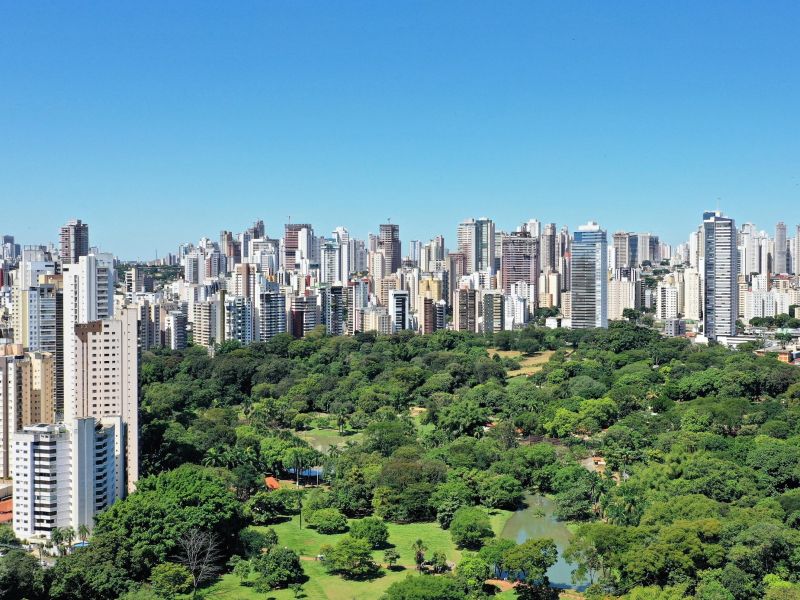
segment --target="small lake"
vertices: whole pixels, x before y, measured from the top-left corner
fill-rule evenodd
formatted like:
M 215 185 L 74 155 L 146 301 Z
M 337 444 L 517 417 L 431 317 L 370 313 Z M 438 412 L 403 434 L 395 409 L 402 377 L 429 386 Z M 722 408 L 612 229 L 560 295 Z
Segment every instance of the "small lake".
M 502 538 L 513 540 L 518 543 L 522 543 L 531 538 L 551 538 L 557 546 L 559 555 L 558 560 L 547 572 L 548 577 L 552 586 L 563 589 L 568 588 L 582 590 L 586 585 L 576 585 L 572 583 L 572 571 L 575 567 L 563 559 L 563 553 L 569 544 L 572 534 L 567 528 L 565 524 L 557 520 L 554 515 L 555 505 L 554 501 L 541 495 L 528 494 L 525 498 L 526 507 L 515 512 L 507 522 L 501 533 Z

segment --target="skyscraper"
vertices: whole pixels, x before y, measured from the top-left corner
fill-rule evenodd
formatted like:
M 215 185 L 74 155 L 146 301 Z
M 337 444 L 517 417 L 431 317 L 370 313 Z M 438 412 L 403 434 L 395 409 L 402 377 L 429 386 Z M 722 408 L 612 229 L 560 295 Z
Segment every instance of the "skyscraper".
M 60 256 L 62 264 L 72 264 L 77 263 L 80 257 L 88 255 L 89 251 L 89 235 L 88 224 L 84 223 L 80 220 L 71 220 L 61 227 L 60 234 L 61 256 Z
M 389 291 L 388 304 L 388 308 L 390 316 L 392 328 L 392 333 L 396 333 L 402 330 L 410 329 L 410 296 L 408 291 L 394 289 Z
M 520 281 L 538 286 L 539 258 L 539 243 L 526 232 L 518 232 L 503 237 L 502 246 L 501 271 L 501 285 L 504 293 L 510 293 L 512 285 Z
M 636 266 L 632 250 L 637 244 L 630 243 L 636 237 L 627 232 L 617 232 L 613 234 L 614 257 L 614 268 L 617 269 Z
M 484 217 L 479 219 L 469 219 L 459 224 L 457 234 L 457 239 L 459 252 L 465 255 L 467 263 L 467 273 L 472 273 L 478 271 L 494 271 L 495 257 L 495 226 L 492 220 Z
M 134 306 L 122 309 L 117 317 L 77 324 L 74 328 L 72 353 L 75 367 L 74 387 L 65 389 L 64 421 L 69 425 L 76 419 L 93 417 L 99 420 L 117 417 L 121 419 L 119 434 L 122 441 L 116 453 L 118 465 L 117 473 L 127 484 L 127 492 L 133 492 L 135 483 L 138 479 L 138 385 L 137 310 Z
M 389 273 L 395 273 L 401 266 L 401 244 L 399 234 L 399 226 L 395 224 L 388 223 L 379 225 L 379 233 L 378 248 L 383 254 L 385 262 L 386 271 Z
M 704 335 L 711 340 L 722 335 L 735 335 L 738 310 L 738 290 L 737 281 L 738 265 L 737 236 L 734 220 L 724 216 L 718 211 L 703 213 L 704 255 L 703 259 L 704 287 Z
M 582 226 L 575 232 L 571 250 L 572 261 L 571 270 L 571 322 L 573 328 L 607 327 L 608 322 L 607 311 L 607 282 L 608 278 L 607 259 L 607 240 L 606 231 L 601 229 L 597 223 L 590 222 Z
M 295 267 L 299 246 L 299 235 L 302 229 L 312 230 L 311 224 L 285 224 L 282 264 L 286 270 L 293 270 Z
M 555 223 L 548 223 L 545 226 L 540 238 L 540 256 L 541 270 L 545 273 L 553 272 L 557 270 L 557 232 Z
M 774 253 L 774 259 L 773 272 L 777 274 L 788 273 L 787 260 L 787 248 L 786 225 L 782 222 L 777 222 L 774 243 L 775 248 Z

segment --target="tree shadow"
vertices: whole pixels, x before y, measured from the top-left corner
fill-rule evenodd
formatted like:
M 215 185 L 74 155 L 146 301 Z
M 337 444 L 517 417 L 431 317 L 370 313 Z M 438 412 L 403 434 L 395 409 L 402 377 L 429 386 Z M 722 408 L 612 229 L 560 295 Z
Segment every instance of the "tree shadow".
M 350 575 L 342 575 L 343 578 L 349 581 L 354 581 L 363 582 L 368 581 L 370 582 L 381 578 L 385 576 L 384 570 L 378 567 L 372 571 L 368 573 L 363 574 L 354 576 Z

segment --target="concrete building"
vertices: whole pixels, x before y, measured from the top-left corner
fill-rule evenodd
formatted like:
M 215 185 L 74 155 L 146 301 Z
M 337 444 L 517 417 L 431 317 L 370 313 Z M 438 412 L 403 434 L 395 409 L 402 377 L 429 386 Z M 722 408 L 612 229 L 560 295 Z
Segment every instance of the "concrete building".
M 501 288 L 506 293 L 510 293 L 512 284 L 522 282 L 538 287 L 539 261 L 539 243 L 526 232 L 520 232 L 503 236 L 502 241 L 501 274 Z M 551 254 L 551 262 L 555 261 L 554 253 L 555 234 L 553 230 Z M 537 297 L 536 291 L 533 298 Z
M 138 365 L 136 308 L 129 307 L 122 310 L 118 317 L 76 325 L 73 350 L 75 360 L 76 374 L 74 387 L 65 389 L 64 423 L 70 424 L 75 419 L 90 417 L 100 419 L 121 418 L 121 428 L 117 436 L 122 445 L 115 449 L 118 462 L 125 465 L 124 479 L 128 492 L 133 492 L 138 476 Z
M 473 289 L 462 289 L 455 290 L 453 304 L 453 328 L 458 331 L 478 332 L 477 321 L 477 292 Z
M 224 319 L 222 301 L 217 297 L 213 297 L 207 300 L 198 301 L 193 304 L 192 315 L 192 340 L 194 345 L 202 346 L 209 349 L 213 349 L 216 344 L 223 343 L 225 334 L 224 329 Z
M 571 289 L 571 327 L 575 328 L 608 327 L 608 299 L 607 284 L 608 280 L 607 257 L 607 240 L 606 231 L 601 229 L 597 223 L 589 222 L 574 233 L 574 239 L 572 244 Z
M 48 353 L 25 353 L 21 345 L 0 346 L 0 480 L 12 477 L 13 458 L 9 447 L 13 433 L 24 426 L 38 423 L 52 423 L 55 417 L 55 366 L 53 356 Z
M 788 254 L 787 236 L 786 225 L 782 222 L 778 222 L 776 226 L 774 244 L 774 263 L 772 272 L 778 274 L 784 274 L 789 272 L 789 266 L 787 258 Z
M 362 314 L 363 330 L 365 332 L 373 331 L 382 334 L 389 334 L 392 329 L 392 320 L 387 307 L 371 305 L 361 309 Z
M 731 336 L 736 334 L 736 322 L 738 314 L 738 290 L 737 283 L 738 267 L 737 234 L 734 220 L 723 216 L 720 211 L 703 213 L 704 250 L 704 308 L 703 313 L 704 335 L 709 339 L 714 339 L 718 336 Z
M 478 271 L 489 271 L 493 273 L 495 269 L 495 226 L 493 221 L 485 217 L 478 219 L 469 219 L 459 224 L 457 234 L 458 250 L 466 257 L 466 274 Z
M 88 224 L 84 223 L 80 220 L 71 220 L 61 227 L 60 232 L 60 260 L 63 265 L 73 264 L 78 262 L 79 258 L 89 254 L 89 233 Z
M 353 335 L 357 332 L 363 331 L 363 309 L 367 307 L 369 302 L 369 279 L 358 279 L 348 282 L 346 290 L 346 330 L 348 335 Z
M 174 310 L 168 312 L 166 320 L 165 343 L 172 350 L 181 350 L 187 348 L 187 321 L 186 316 L 181 310 Z
M 378 251 L 382 253 L 385 261 L 385 265 L 387 273 L 394 273 L 400 268 L 402 260 L 401 242 L 399 235 L 399 225 L 389 223 L 379 225 Z
M 410 315 L 410 296 L 408 291 L 404 290 L 393 289 L 389 291 L 388 304 L 388 308 L 391 319 L 391 327 L 392 333 L 394 333 L 411 328 Z
M 100 253 L 81 256 L 76 263 L 65 265 L 62 272 L 63 295 L 62 328 L 63 384 L 63 395 L 57 398 L 57 413 L 66 414 L 67 398 L 76 388 L 77 365 L 74 351 L 75 345 L 76 325 L 111 318 L 114 311 L 114 292 L 115 276 L 112 255 Z
M 491 290 L 481 292 L 481 321 L 479 329 L 484 333 L 496 333 L 505 330 L 505 323 L 504 294 L 499 290 Z
M 623 320 L 623 314 L 625 309 L 636 309 L 638 305 L 639 291 L 639 282 L 631 280 L 629 277 L 613 278 L 608 283 L 608 320 Z
M 656 296 L 656 313 L 655 318 L 661 321 L 665 321 L 678 318 L 679 313 L 678 306 L 678 287 L 661 282 L 657 285 Z
M 346 305 L 345 292 L 342 285 L 332 285 L 321 288 L 319 297 L 323 300 L 321 311 L 321 315 L 328 334 L 335 336 L 344 335 L 346 327 L 345 317 Z
M 683 277 L 684 281 L 683 315 L 685 319 L 693 321 L 701 321 L 701 307 L 703 306 L 702 295 L 702 284 L 700 275 L 697 269 L 689 268 L 684 271 Z
M 39 424 L 24 428 L 13 435 L 14 460 L 13 527 L 16 536 L 24 540 L 47 540 L 55 527 L 71 527 L 75 532 L 83 525 L 93 528 L 95 516 L 112 504 L 119 496 L 118 462 L 114 456 L 118 435 L 117 426 L 119 420 L 104 423 L 90 417 L 75 419 L 69 424 Z
M 286 313 L 286 297 L 280 290 L 277 284 L 269 284 L 261 289 L 258 294 L 256 309 L 257 337 L 259 341 L 265 342 L 268 341 L 278 334 L 287 332 Z
M 291 319 L 291 332 L 294 337 L 301 338 L 321 324 L 320 311 L 316 295 L 311 295 L 307 296 L 296 296 L 292 298 L 291 303 L 290 315 Z
M 224 339 L 237 341 L 244 346 L 250 345 L 254 339 L 254 314 L 252 302 L 250 297 L 240 296 L 226 296 L 224 302 Z

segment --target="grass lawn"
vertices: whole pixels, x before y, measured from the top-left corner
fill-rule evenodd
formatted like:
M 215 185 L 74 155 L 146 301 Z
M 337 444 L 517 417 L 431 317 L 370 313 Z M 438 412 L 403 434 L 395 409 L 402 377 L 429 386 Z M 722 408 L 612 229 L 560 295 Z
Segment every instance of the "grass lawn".
M 319 429 L 319 427 L 307 430 L 296 432 L 297 436 L 306 441 L 314 448 L 319 451 L 325 452 L 332 446 L 343 446 L 347 440 L 358 441 L 363 435 L 359 432 L 345 431 L 343 435 L 338 429 L 332 428 Z
M 330 600 L 377 599 L 393 583 L 415 573 L 412 545 L 417 539 L 422 539 L 427 547 L 428 557 L 434 552 L 443 552 L 449 561 L 457 563 L 462 553 L 453 543 L 449 531 L 443 530 L 436 522 L 426 523 L 398 524 L 388 523 L 389 542 L 400 555 L 399 564 L 407 567 L 403 570 L 393 571 L 381 570 L 381 576 L 371 581 L 349 581 L 337 576 L 326 573 L 321 563 L 315 560 L 302 559 L 302 565 L 309 579 L 303 587 L 307 600 Z M 299 526 L 299 515 L 290 520 L 271 526 L 278 534 L 279 543 L 294 550 L 303 557 L 315 557 L 323 545 L 334 544 L 347 534 L 323 535 L 312 529 Z M 292 600 L 294 596 L 292 590 L 278 590 L 265 594 L 257 594 L 253 587 L 242 586 L 234 575 L 226 574 L 219 582 L 207 589 L 205 597 L 210 599 L 231 600 L 235 599 L 252 600 Z M 512 512 L 499 510 L 490 512 L 490 520 L 493 529 L 498 536 Z M 383 563 L 383 549 L 372 553 L 376 562 Z
M 507 379 L 522 376 L 527 376 L 535 373 L 541 370 L 542 366 L 549 361 L 554 352 L 550 350 L 543 351 L 533 356 L 524 356 L 522 352 L 518 351 L 502 351 L 492 348 L 486 350 L 490 356 L 498 355 L 503 358 L 520 358 L 520 368 L 508 371 Z
M 418 539 L 422 539 L 428 548 L 428 556 L 434 552 L 443 552 L 450 561 L 457 562 L 462 553 L 453 544 L 449 531 L 444 530 L 436 522 L 424 523 L 399 524 L 387 523 L 389 534 L 389 542 L 400 555 L 399 565 L 414 566 L 414 557 L 411 546 Z M 295 516 L 291 520 L 271 526 L 278 535 L 279 542 L 304 556 L 315 557 L 323 545 L 334 544 L 347 534 L 325 535 L 307 527 L 299 528 L 299 516 Z M 383 550 L 374 551 L 375 562 L 383 562 Z M 497 521 L 500 529 L 505 520 L 502 515 L 496 515 L 492 518 Z
M 333 600 L 378 599 L 391 584 L 406 577 L 410 571 L 382 571 L 382 576 L 370 581 L 351 581 L 326 573 L 321 563 L 314 561 L 303 561 L 302 565 L 309 580 L 303 585 L 304 600 Z M 205 597 L 211 600 L 294 600 L 293 590 L 274 590 L 264 594 L 257 593 L 254 588 L 240 585 L 239 579 L 229 573 L 207 591 Z

